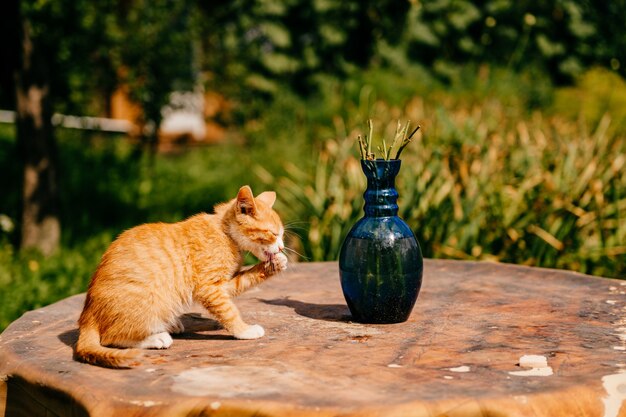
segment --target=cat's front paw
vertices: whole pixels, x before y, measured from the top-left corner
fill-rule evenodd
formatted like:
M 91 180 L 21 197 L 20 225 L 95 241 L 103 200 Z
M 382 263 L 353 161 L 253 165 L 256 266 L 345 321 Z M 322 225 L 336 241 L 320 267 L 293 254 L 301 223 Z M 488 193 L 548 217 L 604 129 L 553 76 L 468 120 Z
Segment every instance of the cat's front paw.
M 270 274 L 276 274 L 287 269 L 288 261 L 287 257 L 282 253 L 273 254 L 267 264 L 267 269 Z
M 256 339 L 264 336 L 264 328 L 259 325 L 251 325 L 241 332 L 234 334 L 234 337 L 238 339 Z

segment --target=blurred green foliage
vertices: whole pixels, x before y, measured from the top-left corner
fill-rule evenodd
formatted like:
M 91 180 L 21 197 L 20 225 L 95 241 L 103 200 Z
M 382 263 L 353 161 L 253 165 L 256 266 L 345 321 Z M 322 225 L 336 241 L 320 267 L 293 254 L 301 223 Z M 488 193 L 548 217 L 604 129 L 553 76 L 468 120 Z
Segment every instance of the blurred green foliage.
M 370 66 L 404 72 L 419 64 L 427 74 L 452 84 L 468 73 L 465 67 L 483 64 L 517 71 L 532 72 L 535 78 L 547 78 L 558 83 L 570 83 L 588 67 L 598 65 L 626 75 L 626 37 L 618 30 L 626 13 L 626 3 L 622 0 L 603 5 L 580 0 L 561 0 L 553 2 L 538 2 L 499 0 L 480 2 L 470 0 L 406 1 L 358 1 L 332 2 L 321 0 L 280 1 L 276 0 L 239 0 L 227 6 L 216 4 L 207 15 L 219 14 L 223 29 L 216 30 L 211 19 L 201 31 L 207 53 L 203 62 L 210 88 L 224 91 L 227 97 L 236 98 L 262 93 L 271 96 L 283 94 L 285 85 L 299 93 L 318 92 L 325 76 L 343 77 L 348 80 L 360 72 L 359 68 Z
M 197 86 L 222 93 L 235 103 L 232 123 L 238 123 L 262 111 L 263 104 L 255 100 L 258 96 L 273 97 L 284 94 L 286 88 L 298 94 L 318 93 L 325 77 L 342 77 L 345 81 L 367 67 L 407 71 L 418 64 L 424 72 L 451 84 L 467 74 L 466 67 L 483 65 L 533 73 L 536 77 L 567 85 L 591 66 L 600 66 L 626 76 L 626 36 L 622 29 L 626 0 L 601 3 L 582 0 L 559 0 L 552 2 L 497 0 L 482 1 L 464 0 L 411 1 L 245 0 L 210 2 L 159 0 L 153 2 L 108 0 L 93 2 L 85 0 L 34 1 L 21 3 L 22 13 L 29 19 L 46 46 L 47 60 L 52 70 L 55 111 L 76 114 L 101 114 L 107 112 L 112 91 L 120 84 L 129 85 L 131 95 L 144 109 L 145 121 L 158 123 L 162 106 L 173 89 L 191 89 Z M 11 74 L 1 70 L 0 103 L 4 106 L 12 104 Z
M 230 80 L 256 91 L 272 95 L 282 92 L 279 87 L 287 85 L 300 94 L 310 92 L 316 87 L 315 77 L 321 74 L 343 75 L 355 66 L 366 67 L 376 52 L 377 39 L 383 38 L 394 44 L 400 40 L 410 3 L 390 0 L 351 0 L 338 2 L 325 0 L 237 0 L 226 4 L 202 5 L 206 16 L 219 15 L 220 28 L 215 27 L 213 19 L 201 29 L 206 47 L 205 67 L 215 78 L 216 84 L 210 84 L 212 88 L 224 87 L 224 80 Z M 243 91 L 228 91 L 227 97 L 239 96 Z
M 626 37 L 621 35 L 613 36 L 610 28 L 621 27 L 626 7 L 626 2 L 620 1 L 604 4 L 575 0 L 559 0 L 548 2 L 500 0 L 477 1 L 465 0 L 439 0 L 424 2 L 416 1 L 412 3 L 405 44 L 409 55 L 414 61 L 431 66 L 437 72 L 445 76 L 453 77 L 457 75 L 460 66 L 470 62 L 489 62 L 515 69 L 534 67 L 542 69 L 558 82 L 569 82 L 591 65 L 598 64 L 620 70 L 623 75 L 626 62 Z
M 591 70 L 578 77 L 574 86 L 559 89 L 556 93 L 551 109 L 552 113 L 571 119 L 578 119 L 587 126 L 596 126 L 603 117 L 611 117 L 610 131 L 622 134 L 626 133 L 626 82 L 617 74 L 606 69 L 598 67 Z
M 552 2 L 493 0 L 479 2 L 471 0 L 403 1 L 363 1 L 353 0 L 338 2 L 322 0 L 238 0 L 227 5 L 219 4 L 212 6 L 207 16 L 218 14 L 223 29 L 216 29 L 212 20 L 200 30 L 207 51 L 203 64 L 210 88 L 224 91 L 227 97 L 245 99 L 251 94 L 261 93 L 272 97 L 284 93 L 284 85 L 300 94 L 319 92 L 326 76 L 343 77 L 346 81 L 358 74 L 363 67 L 389 68 L 395 71 L 408 71 L 417 65 L 426 73 L 450 84 L 460 82 L 459 77 L 468 76 L 467 66 L 477 67 L 481 64 L 534 74 L 534 78 L 549 80 L 558 84 L 569 84 L 591 66 L 602 66 L 626 76 L 626 38 L 620 29 L 626 10 L 626 2 L 622 0 L 605 4 L 590 3 L 584 0 L 559 0 Z
M 189 1 L 157 0 L 148 2 L 143 0 L 129 1 L 105 0 L 94 2 L 86 0 L 53 0 L 27 1 L 11 0 L 11 6 L 17 3 L 16 12 L 8 10 L 0 16 L 5 35 L 2 46 L 3 66 L 0 72 L 0 107 L 14 108 L 14 71 L 20 58 L 17 49 L 20 18 L 29 27 L 32 42 L 43 56 L 40 61 L 47 66 L 51 104 L 56 112 L 78 115 L 109 115 L 112 95 L 119 86 L 125 86 L 130 96 L 143 110 L 142 124 L 153 124 L 152 133 L 162 118 L 161 110 L 168 101 L 171 92 L 177 90 L 189 90 L 196 85 L 198 72 L 194 65 L 193 40 L 198 39 L 195 3 Z
M 191 2 L 171 0 L 136 0 L 131 2 L 124 2 L 122 11 L 116 13 L 116 18 L 111 20 L 117 23 L 110 29 L 110 35 L 113 40 L 111 53 L 117 61 L 113 63 L 119 83 L 124 83 L 128 88 L 130 99 L 139 105 L 143 112 L 140 122 L 144 127 L 143 132 L 154 147 L 157 140 L 156 131 L 162 119 L 161 111 L 169 102 L 171 91 L 192 91 L 198 81 L 194 69 L 193 42 L 197 37 L 193 16 L 196 10 Z

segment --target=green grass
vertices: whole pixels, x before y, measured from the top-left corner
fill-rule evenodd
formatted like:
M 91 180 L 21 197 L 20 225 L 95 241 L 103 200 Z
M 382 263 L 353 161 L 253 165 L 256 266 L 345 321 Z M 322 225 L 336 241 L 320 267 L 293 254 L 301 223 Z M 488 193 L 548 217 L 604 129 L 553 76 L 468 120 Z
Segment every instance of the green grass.
M 58 129 L 63 238 L 60 252 L 46 259 L 35 253 L 16 253 L 12 244 L 17 234 L 6 226 L 17 222 L 20 186 L 13 127 L 0 124 L 0 227 L 0 331 L 24 312 L 85 290 L 90 277 L 107 245 L 124 229 L 149 221 L 175 221 L 201 211 L 210 211 L 214 204 L 233 197 L 242 184 L 251 184 L 255 192 L 271 189 L 278 191 L 277 208 L 294 233 L 287 243 L 310 260 L 336 260 L 343 237 L 361 215 L 364 178 L 359 165 L 356 138 L 371 117 L 379 133 L 392 137 L 398 119 L 421 124 L 423 128 L 402 155 L 403 165 L 397 182 L 401 216 L 412 226 L 427 257 L 488 260 L 569 269 L 602 276 L 626 278 L 626 131 L 620 97 L 626 96 L 626 88 L 617 86 L 603 99 L 588 78 L 603 80 L 605 75 L 589 75 L 573 88 L 555 91 L 539 78 L 480 68 L 471 69 L 453 85 L 443 86 L 416 67 L 400 74 L 380 70 L 354 74 L 349 80 L 322 79 L 320 93 L 305 99 L 286 93 L 231 133 L 227 143 L 170 155 L 157 154 L 152 163 L 122 137 Z

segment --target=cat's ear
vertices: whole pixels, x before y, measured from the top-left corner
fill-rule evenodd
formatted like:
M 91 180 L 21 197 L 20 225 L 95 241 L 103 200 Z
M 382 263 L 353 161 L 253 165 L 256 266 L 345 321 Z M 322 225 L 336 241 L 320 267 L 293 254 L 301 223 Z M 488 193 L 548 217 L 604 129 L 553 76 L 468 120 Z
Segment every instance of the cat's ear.
M 276 193 L 272 191 L 267 191 L 260 194 L 256 197 L 257 200 L 262 202 L 271 207 L 273 206 L 276 200 Z
M 241 187 L 238 193 L 237 198 L 236 206 L 238 213 L 246 215 L 254 216 L 256 212 L 256 206 L 254 198 L 252 191 L 248 185 Z

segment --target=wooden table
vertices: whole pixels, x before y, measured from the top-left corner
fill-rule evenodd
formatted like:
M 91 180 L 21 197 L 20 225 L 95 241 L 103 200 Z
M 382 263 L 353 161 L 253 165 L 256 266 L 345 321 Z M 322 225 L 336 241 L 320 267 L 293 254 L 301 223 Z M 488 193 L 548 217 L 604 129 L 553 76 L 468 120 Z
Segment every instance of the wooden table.
M 207 316 L 189 315 L 184 318 L 188 330 L 167 350 L 149 352 L 142 366 L 129 370 L 104 369 L 72 361 L 72 346 L 77 336 L 76 322 L 83 303 L 83 294 L 25 314 L 0 335 L 0 390 L 0 415 L 14 416 L 300 416 L 550 416 L 625 416 L 626 372 L 626 282 L 586 276 L 568 272 L 497 264 L 433 260 L 425 262 L 424 285 L 410 320 L 400 325 L 365 325 L 352 323 L 341 293 L 336 263 L 296 264 L 286 273 L 241 296 L 238 303 L 247 321 L 265 326 L 267 336 L 254 341 L 233 340 Z M 545 356 L 547 364 L 534 369 L 518 366 L 522 355 Z

